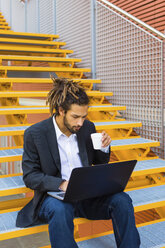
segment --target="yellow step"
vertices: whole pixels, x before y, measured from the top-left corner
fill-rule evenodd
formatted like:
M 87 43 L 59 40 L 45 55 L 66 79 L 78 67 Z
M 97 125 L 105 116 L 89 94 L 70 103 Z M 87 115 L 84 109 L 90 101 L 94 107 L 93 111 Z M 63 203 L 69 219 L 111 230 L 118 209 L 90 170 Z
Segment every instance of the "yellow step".
M 102 122 L 96 121 L 94 122 L 97 130 L 99 131 L 100 130 L 104 130 L 119 129 L 127 129 L 131 128 L 140 127 L 142 126 L 142 123 L 140 122 L 128 121 L 124 120 L 126 121 L 100 121 Z
M 14 124 L 12 125 L 0 125 L 0 136 L 6 136 L 19 135 L 23 135 L 25 130 L 31 125 L 27 124 Z
M 74 58 L 70 58 L 54 57 L 46 57 L 40 56 L 42 57 L 38 56 L 22 56 L 6 55 L 0 55 L 0 60 L 5 61 L 3 60 L 8 61 L 35 61 L 39 62 L 37 61 L 44 62 L 58 62 L 62 63 L 75 62 L 73 63 L 77 62 L 81 62 L 81 59 Z
M 36 233 L 45 232 L 43 231 L 48 231 L 48 225 L 44 225 L 46 224 L 42 225 L 38 225 L 33 227 L 23 228 L 16 228 L 14 224 L 14 229 L 13 227 L 10 231 L 10 227 L 4 232 L 0 233 L 0 241 L 17 237 L 19 237 Z M 8 215 L 9 212 L 9 219 L 10 217 L 12 221 L 11 224 L 14 220 L 15 223 L 15 218 L 17 214 L 17 210 L 18 211 L 22 209 L 19 207 L 9 210 L 3 211 L 0 212 L 0 215 L 4 214 L 3 215 L 3 220 L 5 216 L 5 212 Z M 74 225 L 76 225 L 89 222 L 91 221 L 83 218 L 75 218 L 74 221 Z M 1 215 L 0 217 L 1 219 Z
M 47 96 L 49 92 L 50 91 L 7 91 L 9 92 L 5 91 L 1 91 L 0 94 L 0 98 L 5 98 L 22 97 L 47 97 Z M 89 95 L 88 96 L 92 97 L 107 96 L 113 96 L 113 93 L 112 92 L 108 92 L 92 91 L 87 91 L 85 92 Z
M 22 106 L 24 107 L 18 106 L 10 106 L 8 107 L 0 107 L 0 115 L 5 115 L 22 114 L 30 114 L 39 113 L 37 114 L 45 113 L 49 113 L 49 107 L 47 106 Z M 100 105 L 90 105 L 88 111 L 88 112 L 99 111 L 113 112 L 119 110 L 126 110 L 126 107 L 124 106 L 113 106 L 109 104 L 110 105 L 104 104 Z
M 25 67 L 21 66 L 0 66 L 0 71 L 32 71 L 49 72 L 76 72 L 80 73 L 78 72 L 91 72 L 91 69 L 85 68 L 80 68 L 64 67 L 40 67 L 28 66 L 30 67 L 26 66 Z
M 23 173 L 16 173 L 18 174 L 2 175 L 0 177 L 0 196 L 5 196 L 10 195 L 24 193 L 33 191 L 29 189 L 27 189 L 23 181 L 22 174 Z M 148 173 L 149 174 L 154 174 L 155 172 L 159 173 L 161 172 L 165 172 L 165 161 L 161 159 L 154 159 L 150 160 L 138 161 L 133 172 L 132 176 L 141 175 L 146 175 L 146 169 Z
M 119 121 L 115 121 L 111 122 L 109 121 L 107 122 L 94 122 L 96 127 L 97 132 L 98 131 L 103 130 L 116 129 L 120 128 L 121 129 L 123 128 L 140 127 L 142 126 L 142 123 L 140 122 Z M 29 124 L 15 124 L 11 125 L 0 125 L 0 136 L 8 136 L 19 135 L 23 135 L 25 130 L 30 126 L 32 126 Z
M 8 26 L 8 23 L 4 22 L 3 23 L 0 19 L 0 25 L 4 26 L 2 25 L 7 26 Z
M 141 243 L 140 247 L 143 248 L 165 248 L 164 235 L 165 237 L 165 218 L 161 219 L 144 223 L 142 224 L 138 224 L 137 227 L 140 234 L 141 239 Z M 114 236 L 113 231 L 107 231 L 107 232 L 95 234 L 85 237 L 76 239 L 79 248 L 88 247 L 88 248 L 103 247 L 107 247 L 116 248 L 116 245 L 114 241 Z M 51 248 L 51 245 L 46 245 L 48 246 L 43 246 L 39 248 Z M 98 225 L 95 223 L 91 226 Z M 98 247 L 98 244 L 102 244 L 100 245 Z
M 0 197 L 5 196 L 7 196 L 17 194 L 32 192 L 33 191 L 28 188 L 27 189 L 24 183 L 22 178 L 22 174 L 20 173 L 18 174 L 13 174 L 0 176 Z
M 28 39 L 47 40 L 51 40 L 59 38 L 59 35 L 47 34 L 30 33 L 24 32 L 15 32 L 11 30 L 10 31 L 6 30 L 0 30 L 0 37 L 4 37 L 17 38 Z
M 131 150 L 134 149 L 145 149 L 147 148 L 160 146 L 160 142 L 155 141 L 142 138 L 132 138 L 130 139 L 113 140 L 111 143 L 111 151 Z M 0 148 L 0 163 L 14 161 L 20 161 L 22 158 L 22 154 L 23 150 L 22 147 L 6 147 L 4 148 Z
M 11 28 L 9 26 L 1 25 L 0 24 L 0 29 L 2 29 L 7 30 Z
M 10 44 L 16 44 L 21 45 L 19 44 L 26 45 L 32 45 L 47 46 L 58 46 L 56 45 L 63 46 L 67 44 L 64 42 L 51 41 L 35 40 L 19 39 L 9 38 L 11 39 L 7 38 L 0 38 L 0 45 L 1 43 Z M 5 25 L 7 25 L 6 23 Z
M 1 211 L 0 216 L 1 214 L 0 218 L 4 220 L 3 224 L 2 231 L 0 234 L 0 240 L 5 240 L 10 238 L 21 237 L 19 236 L 29 235 L 35 233 L 46 231 L 48 231 L 48 225 L 40 225 L 32 227 L 24 228 L 17 228 L 15 225 L 17 213 L 20 209 L 21 208 L 17 208 L 10 211 Z M 80 218 L 76 218 L 75 220 L 74 218 L 74 224 L 81 224 L 86 222 L 87 220 L 89 223 L 89 220 L 84 219 Z M 145 209 L 151 209 L 152 205 L 147 203 L 146 199 L 144 198 L 140 204 L 141 208 L 146 202 Z M 158 205 L 160 206 L 165 205 L 165 200 L 164 202 L 161 198 L 161 202 L 157 204 Z M 165 220 L 165 219 L 161 219 L 163 220 L 159 220 L 153 221 L 156 223 L 160 222 Z M 145 196 L 145 195 L 143 196 L 143 192 L 140 192 L 141 197 L 146 197 Z M 165 230 L 164 226 L 165 224 L 164 222 L 163 229 L 162 227 L 161 232 Z M 151 187 L 150 191 L 152 192 L 152 189 L 154 189 L 154 187 Z M 132 204 L 136 206 L 136 202 Z M 155 230 L 159 230 L 157 226 Z M 133 192 L 135 195 L 136 196 L 136 192 Z M 135 211 L 137 211 L 136 208 L 135 206 Z M 148 193 L 147 195 L 149 195 L 149 191 Z M 159 188 L 156 189 L 159 190 Z M 153 204 L 155 206 L 156 204 Z M 145 225 L 147 224 L 142 224 Z M 151 246 L 146 246 L 149 247 Z M 136 201 L 136 197 L 135 198 Z M 7 226 L 6 224 L 7 222 Z
M 2 54 L 6 52 L 9 53 L 9 52 L 16 53 L 20 52 L 25 54 L 26 53 L 36 53 L 49 54 L 53 54 L 55 57 L 55 54 L 69 54 L 73 53 L 73 50 L 54 49 L 46 48 L 40 48 L 34 47 L 36 48 L 23 46 L 22 47 L 16 46 L 10 45 L 12 46 L 6 45 L 4 46 L 0 45 L 0 53 Z
M 2 78 L 1 76 L 0 80 L 0 84 L 17 83 L 23 83 L 21 84 L 25 83 L 40 84 L 46 83 L 51 84 L 53 83 L 51 78 Z M 87 84 L 92 83 L 90 84 L 97 83 L 95 84 L 101 83 L 101 80 L 99 79 L 73 79 L 75 78 L 71 79 L 75 82 L 79 82 L 83 84 Z
M 0 176 L 0 197 L 5 196 L 19 194 L 31 192 L 34 192 L 31 189 L 26 187 L 23 181 L 22 174 L 20 173 L 18 174 L 13 174 Z M 139 187 L 133 190 L 147 189 L 146 190 L 149 188 L 149 189 L 153 186 L 155 187 L 155 185 L 149 185 L 150 186 Z M 158 171 L 163 172 L 165 171 L 165 167 Z M 127 193 L 128 192 L 132 191 L 132 189 L 126 189 Z M 151 170 L 148 170 L 148 174 L 151 174 L 150 171 Z M 132 175 L 134 176 L 134 171 Z M 139 206 L 135 207 L 138 208 L 138 207 Z M 141 172 L 142 174 L 142 171 Z
M 132 138 L 128 139 L 114 140 L 112 140 L 111 145 L 111 151 L 115 151 L 128 150 L 142 148 L 147 149 L 145 148 L 151 147 L 155 147 L 160 146 L 160 142 L 147 139 L 141 138 Z

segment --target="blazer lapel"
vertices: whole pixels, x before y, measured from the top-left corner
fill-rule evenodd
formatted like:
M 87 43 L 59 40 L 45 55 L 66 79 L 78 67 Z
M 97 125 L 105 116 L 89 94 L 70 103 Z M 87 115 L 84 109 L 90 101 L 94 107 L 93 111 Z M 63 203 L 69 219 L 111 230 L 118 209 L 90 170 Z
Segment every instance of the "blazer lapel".
M 51 152 L 53 158 L 58 169 L 61 171 L 61 165 L 59 151 L 58 147 L 56 134 L 55 129 L 53 123 L 52 117 L 48 119 L 48 123 L 46 133 L 47 131 L 46 135 L 49 148 Z
M 46 134 L 48 145 L 51 152 L 51 153 L 56 165 L 61 172 L 61 165 L 59 151 L 57 141 L 56 133 L 54 127 L 52 118 L 49 118 L 48 120 Z M 84 136 L 82 131 L 80 130 L 77 134 L 77 139 L 78 143 L 79 151 L 80 158 L 83 166 L 88 166 L 89 164 L 88 157 L 85 144 Z
M 85 143 L 83 132 L 81 132 L 81 129 L 77 134 L 77 139 L 78 143 L 79 151 L 80 158 L 83 166 L 88 166 L 89 164 L 87 152 L 86 148 Z

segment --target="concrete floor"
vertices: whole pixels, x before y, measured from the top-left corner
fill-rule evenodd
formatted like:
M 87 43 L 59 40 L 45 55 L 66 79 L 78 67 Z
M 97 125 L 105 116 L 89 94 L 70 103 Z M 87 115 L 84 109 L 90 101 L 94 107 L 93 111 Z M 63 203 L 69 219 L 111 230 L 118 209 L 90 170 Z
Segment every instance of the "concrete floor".
M 22 237 L 11 239 L 3 241 L 0 241 L 0 248 L 38 248 L 43 246 L 48 245 L 50 244 L 49 239 L 47 232 L 41 232 L 43 233 L 33 234 L 35 235 L 30 235 Z

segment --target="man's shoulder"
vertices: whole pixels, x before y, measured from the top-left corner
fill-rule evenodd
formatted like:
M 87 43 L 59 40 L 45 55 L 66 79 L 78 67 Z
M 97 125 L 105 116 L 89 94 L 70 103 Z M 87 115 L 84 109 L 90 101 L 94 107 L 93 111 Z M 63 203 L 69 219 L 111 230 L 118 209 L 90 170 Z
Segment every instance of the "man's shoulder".
M 94 124 L 92 121 L 86 120 L 84 121 L 84 125 L 89 126 L 93 126 Z
M 91 130 L 93 133 L 93 129 L 95 129 L 95 127 L 94 123 L 88 120 L 85 120 L 83 124 L 83 126 L 82 130 L 87 131 L 88 129 L 89 133 Z
M 27 128 L 25 132 L 27 133 L 30 132 L 34 133 L 36 132 L 40 132 L 40 133 L 48 128 L 51 122 L 53 123 L 52 121 L 52 117 L 49 118 L 34 124 Z

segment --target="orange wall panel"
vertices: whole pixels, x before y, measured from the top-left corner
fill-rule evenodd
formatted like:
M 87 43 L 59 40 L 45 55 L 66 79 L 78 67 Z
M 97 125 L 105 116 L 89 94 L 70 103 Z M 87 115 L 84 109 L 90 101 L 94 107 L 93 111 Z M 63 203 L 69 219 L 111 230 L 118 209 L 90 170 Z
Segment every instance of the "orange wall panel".
M 163 0 L 154 0 L 156 1 L 148 0 L 143 0 L 145 1 L 139 0 L 134 0 L 136 1 L 128 0 L 111 0 L 113 1 L 108 1 L 110 2 L 138 18 L 142 21 L 155 28 L 159 31 L 163 33 L 165 33 L 165 1 Z

